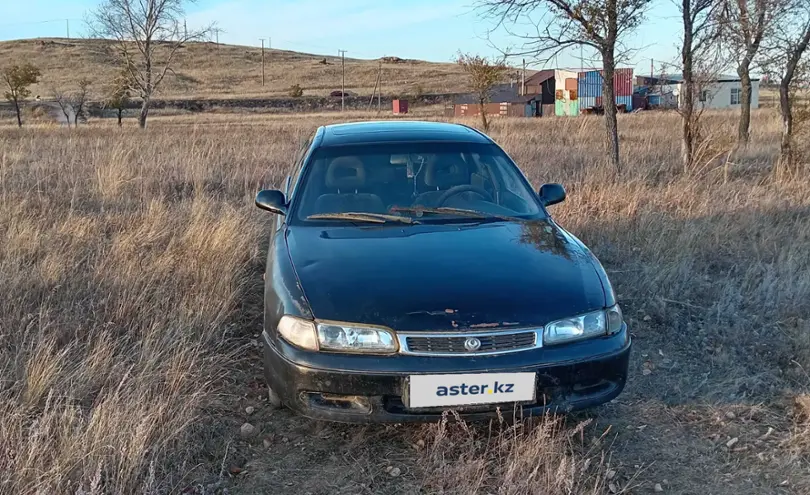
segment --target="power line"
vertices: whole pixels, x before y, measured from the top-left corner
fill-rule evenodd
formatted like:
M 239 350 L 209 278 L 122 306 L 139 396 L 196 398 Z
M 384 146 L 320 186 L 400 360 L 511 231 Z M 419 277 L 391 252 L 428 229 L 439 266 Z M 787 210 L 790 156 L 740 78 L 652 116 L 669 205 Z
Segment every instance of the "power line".
M 59 22 L 60 23 L 71 20 L 78 21 L 82 21 L 82 19 L 72 18 L 67 19 L 63 18 L 55 19 L 39 21 L 14 22 L 4 23 L 0 23 L 0 26 L 8 26 L 15 27 L 13 26 L 35 25 L 42 24 Z

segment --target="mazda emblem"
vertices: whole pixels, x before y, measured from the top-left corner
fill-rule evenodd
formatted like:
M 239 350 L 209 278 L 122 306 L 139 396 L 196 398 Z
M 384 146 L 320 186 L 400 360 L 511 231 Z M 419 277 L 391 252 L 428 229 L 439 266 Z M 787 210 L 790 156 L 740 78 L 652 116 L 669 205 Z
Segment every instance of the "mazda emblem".
M 465 339 L 464 346 L 467 351 L 473 352 L 478 350 L 481 346 L 481 341 L 476 338 L 473 337 Z

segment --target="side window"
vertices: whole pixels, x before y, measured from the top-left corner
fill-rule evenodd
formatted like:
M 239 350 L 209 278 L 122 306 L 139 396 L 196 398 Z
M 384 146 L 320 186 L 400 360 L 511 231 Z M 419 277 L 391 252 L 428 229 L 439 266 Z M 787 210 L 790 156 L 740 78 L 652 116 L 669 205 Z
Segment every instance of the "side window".
M 732 105 L 736 105 L 740 104 L 741 100 L 741 88 L 731 88 L 730 99 L 730 104 Z

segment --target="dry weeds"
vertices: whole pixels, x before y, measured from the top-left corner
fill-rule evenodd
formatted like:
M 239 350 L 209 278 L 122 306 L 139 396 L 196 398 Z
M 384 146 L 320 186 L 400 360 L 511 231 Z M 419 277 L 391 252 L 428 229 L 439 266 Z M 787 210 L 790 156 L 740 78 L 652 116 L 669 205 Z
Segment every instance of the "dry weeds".
M 261 268 L 267 218 L 251 205 L 258 188 L 279 184 L 301 139 L 317 125 L 342 118 L 335 114 L 304 116 L 222 116 L 158 118 L 147 132 L 97 123 L 72 131 L 54 127 L 0 128 L 0 273 L 5 293 L 0 302 L 0 493 L 98 493 L 163 492 L 181 489 L 219 470 L 225 440 L 239 432 L 223 432 L 218 421 L 243 390 L 234 373 L 243 347 L 260 328 Z M 756 112 L 750 148 L 732 165 L 709 159 L 687 175 L 679 168 L 676 115 L 648 114 L 623 116 L 620 122 L 625 170 L 618 180 L 604 168 L 600 149 L 601 123 L 597 118 L 494 120 L 492 134 L 522 166 L 535 186 L 551 181 L 563 182 L 569 191 L 569 200 L 551 211 L 558 221 L 588 243 L 608 268 L 637 340 L 629 396 L 638 403 L 711 404 L 763 404 L 789 426 L 793 396 L 808 392 L 810 352 L 806 315 L 810 312 L 810 190 L 806 176 L 775 181 L 768 170 L 777 152 L 778 121 L 773 113 Z M 536 424 L 482 426 L 444 423 L 408 430 L 432 440 L 417 458 L 419 485 L 430 493 L 525 493 L 548 487 L 543 493 L 602 493 L 610 451 L 574 439 L 581 431 L 550 417 Z M 792 440 L 779 449 L 780 469 L 807 473 L 808 445 L 806 416 L 798 415 Z M 730 144 L 734 123 L 730 113 L 708 115 L 717 150 Z M 658 447 L 652 442 L 614 449 L 625 480 L 635 468 L 621 463 L 641 451 L 653 457 Z M 670 467 L 659 465 L 648 475 L 664 477 Z M 669 484 L 707 482 L 673 478 Z M 641 376 L 642 363 L 654 372 Z
M 467 424 L 456 416 L 447 414 L 440 422 L 426 426 L 420 433 L 420 437 L 430 439 L 423 454 L 418 458 L 424 477 L 422 489 L 430 493 L 466 494 L 481 493 L 496 493 L 506 495 L 531 495 L 595 494 L 602 493 L 610 484 L 603 452 L 583 451 L 579 438 L 590 422 L 585 421 L 565 429 L 563 418 L 549 415 L 521 421 L 505 421 L 503 417 L 486 425 Z

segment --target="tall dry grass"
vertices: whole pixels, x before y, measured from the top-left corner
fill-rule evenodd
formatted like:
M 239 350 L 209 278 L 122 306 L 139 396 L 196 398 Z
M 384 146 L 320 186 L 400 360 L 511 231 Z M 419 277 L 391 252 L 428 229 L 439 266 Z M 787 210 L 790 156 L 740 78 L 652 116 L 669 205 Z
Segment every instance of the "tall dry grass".
M 20 131 L 3 130 L 0 138 L 0 230 L 4 239 L 0 253 L 0 271 L 5 295 L 0 301 L 0 471 L 0 489 L 5 493 L 49 493 L 77 491 L 129 493 L 139 489 L 163 491 L 172 487 L 193 467 L 195 448 L 187 436 L 218 389 L 216 383 L 229 369 L 229 355 L 244 330 L 236 325 L 245 294 L 255 282 L 246 272 L 258 256 L 260 223 L 249 204 L 257 187 L 275 182 L 284 155 L 292 149 L 284 139 L 270 141 L 256 131 L 213 142 L 209 133 L 122 133 L 112 129 L 51 130 L 33 129 Z
M 445 414 L 440 422 L 421 428 L 420 437 L 429 439 L 418 459 L 423 478 L 421 489 L 431 493 L 473 494 L 482 493 L 497 493 L 503 495 L 536 495 L 599 494 L 609 487 L 607 463 L 604 452 L 584 447 L 579 437 L 590 422 L 585 420 L 568 429 L 562 418 L 550 415 L 518 421 L 508 421 L 502 416 L 486 425 L 465 423 L 457 415 Z
M 258 188 L 280 183 L 301 138 L 320 124 L 342 118 L 337 114 L 307 116 L 157 119 L 147 132 L 96 125 L 70 131 L 52 127 L 0 130 L 0 277 L 6 294 L 0 301 L 0 492 L 13 493 L 170 491 L 184 486 L 202 472 L 220 469 L 200 448 L 217 424 L 210 416 L 221 406 L 224 378 L 232 373 L 234 350 L 259 328 L 261 250 L 268 218 L 251 205 Z M 709 361 L 713 376 L 679 397 L 697 403 L 772 399 L 784 390 L 798 391 L 802 377 L 794 363 L 810 367 L 810 345 L 806 316 L 810 310 L 810 185 L 804 176 L 776 181 L 768 171 L 777 151 L 778 123 L 774 114 L 755 113 L 751 146 L 731 164 L 715 158 L 731 145 L 734 121 L 730 113 L 707 115 L 711 136 L 705 161 L 685 174 L 679 163 L 675 114 L 624 115 L 620 122 L 624 170 L 618 179 L 604 165 L 600 142 L 602 127 L 598 118 L 495 120 L 492 134 L 520 164 L 535 186 L 553 181 L 565 184 L 570 199 L 551 211 L 558 221 L 585 241 L 605 264 L 634 329 L 672 353 L 682 352 L 696 372 Z M 526 478 L 564 493 L 597 492 L 606 485 L 601 455 L 571 441 L 570 431 L 553 418 L 538 424 L 523 423 L 491 434 L 446 422 L 415 431 L 441 440 L 430 444 L 418 458 L 426 489 L 447 493 L 524 493 Z M 584 469 L 589 475 L 580 483 L 573 480 Z M 640 392 L 655 397 L 657 389 Z

